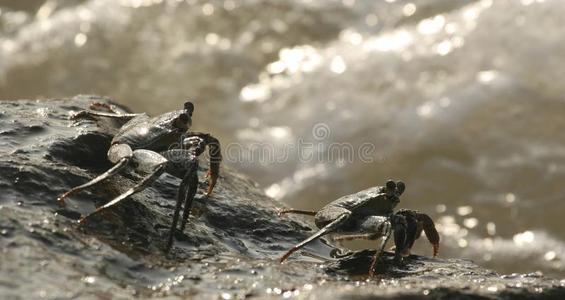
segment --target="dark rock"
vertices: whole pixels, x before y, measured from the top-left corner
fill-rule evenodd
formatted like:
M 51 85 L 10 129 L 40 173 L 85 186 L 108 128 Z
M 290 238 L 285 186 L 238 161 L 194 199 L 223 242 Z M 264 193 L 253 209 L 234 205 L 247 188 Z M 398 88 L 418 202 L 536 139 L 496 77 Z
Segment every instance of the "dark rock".
M 69 121 L 69 113 L 86 108 L 91 101 L 109 101 L 98 97 L 80 96 L 65 100 L 0 102 L 0 295 L 2 299 L 71 298 L 130 298 L 134 297 L 211 298 L 285 297 L 331 299 L 367 299 L 377 297 L 410 299 L 423 297 L 472 299 L 565 298 L 565 282 L 543 278 L 540 274 L 499 276 L 468 261 L 410 256 L 402 267 L 390 263 L 390 254 L 385 254 L 377 269 L 384 275 L 376 279 L 366 280 L 367 267 L 373 252 L 368 250 L 354 253 L 339 260 L 331 259 L 328 254 L 334 249 L 322 242 L 316 242 L 304 249 L 314 257 L 293 255 L 288 263 L 280 266 L 276 261 L 286 250 L 312 233 L 313 229 L 300 218 L 277 216 L 277 208 L 283 205 L 265 196 L 251 180 L 224 166 L 221 178 L 213 196 L 206 200 L 198 193 L 190 221 L 184 232 L 177 234 L 174 248 L 168 256 L 162 252 L 170 224 L 179 179 L 165 175 L 152 186 L 116 207 L 96 217 L 86 226 L 78 226 L 77 219 L 132 185 L 138 179 L 135 175 L 123 174 L 68 199 L 66 208 L 59 208 L 56 197 L 72 187 L 87 181 L 110 167 L 106 152 L 112 136 L 121 124 L 108 119 Z M 207 165 L 203 160 L 200 172 L 202 178 Z

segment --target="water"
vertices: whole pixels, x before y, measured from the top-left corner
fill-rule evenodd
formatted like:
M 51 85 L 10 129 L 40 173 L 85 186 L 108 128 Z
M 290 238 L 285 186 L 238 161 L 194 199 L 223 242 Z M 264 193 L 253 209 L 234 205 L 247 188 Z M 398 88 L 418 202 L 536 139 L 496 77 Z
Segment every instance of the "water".
M 539 271 L 557 277 L 565 277 L 564 183 L 565 179 L 565 87 L 560 81 L 565 75 L 564 7 L 559 0 L 454 1 L 448 0 L 393 1 L 347 0 L 277 1 L 273 0 L 217 1 L 102 0 L 94 1 L 5 1 L 0 1 L 0 99 L 53 98 L 88 93 L 107 95 L 135 110 L 155 114 L 179 108 L 186 98 L 196 103 L 194 122 L 196 130 L 208 131 L 219 137 L 224 146 L 226 162 L 244 171 L 261 184 L 268 194 L 298 209 L 316 209 L 339 196 L 384 183 L 387 178 L 402 179 L 408 186 L 400 206 L 428 212 L 435 220 L 443 237 L 441 256 L 469 258 L 503 273 Z M 415 251 L 422 254 L 432 252 L 422 240 Z M 370 244 L 350 243 L 350 247 L 374 247 Z

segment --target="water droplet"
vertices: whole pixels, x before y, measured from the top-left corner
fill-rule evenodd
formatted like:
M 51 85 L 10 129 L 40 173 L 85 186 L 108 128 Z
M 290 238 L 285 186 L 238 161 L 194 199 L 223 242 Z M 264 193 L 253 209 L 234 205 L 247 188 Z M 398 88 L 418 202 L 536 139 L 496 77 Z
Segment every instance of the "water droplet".
M 370 50 L 374 50 L 386 52 L 391 51 L 399 51 L 404 50 L 413 43 L 414 39 L 411 33 L 405 30 L 400 30 L 387 34 L 380 35 L 378 38 L 372 39 L 366 43 L 366 47 Z
M 204 15 L 209 16 L 213 14 L 215 9 L 213 5 L 209 3 L 207 3 L 202 6 L 202 12 Z
M 519 246 L 527 244 L 533 243 L 534 239 L 535 239 L 535 235 L 533 232 L 529 231 L 525 231 L 525 232 L 514 235 L 513 239 L 514 243 L 518 245 Z
M 427 102 L 418 107 L 417 112 L 418 115 L 423 118 L 427 118 L 431 116 L 433 112 L 434 106 L 435 105 L 431 102 Z
M 45 1 L 45 2 L 39 9 L 36 14 L 36 18 L 39 20 L 46 20 L 50 17 L 57 7 L 57 2 L 55 1 Z
M 413 3 L 409 3 L 405 5 L 404 4 L 403 10 L 403 14 L 407 17 L 411 16 L 415 13 L 417 8 L 415 4 Z
M 291 135 L 289 127 L 278 126 L 274 126 L 269 129 L 269 133 L 273 138 L 280 139 L 287 137 Z
M 359 32 L 352 30 L 348 29 L 341 32 L 339 38 L 343 41 L 348 42 L 354 45 L 358 45 L 362 43 L 363 41 L 363 37 Z
M 254 102 L 252 101 L 260 102 L 264 101 L 271 96 L 271 93 L 270 89 L 266 86 L 261 84 L 251 84 L 246 86 L 242 89 L 240 93 L 240 97 L 241 101 L 246 102 Z
M 495 235 L 496 233 L 496 224 L 492 222 L 488 222 L 486 225 L 487 233 L 490 235 Z
M 498 287 L 494 286 L 490 286 L 486 289 L 490 292 L 496 292 L 498 291 Z
M 341 56 L 335 56 L 332 60 L 330 66 L 331 71 L 337 74 L 340 74 L 344 72 L 347 68 L 347 66 L 345 62 Z
M 220 39 L 218 34 L 214 33 L 208 33 L 205 38 L 206 43 L 210 45 L 216 45 L 219 41 Z
M 458 241 L 458 245 L 460 248 L 464 248 L 468 246 L 468 241 L 465 239 L 459 239 Z
M 86 276 L 82 278 L 82 281 L 88 284 L 92 284 L 95 283 L 96 279 L 96 277 L 94 276 Z
M 436 206 L 436 212 L 439 213 L 443 213 L 445 212 L 447 207 L 445 206 L 447 205 L 441 204 L 440 204 Z
M 481 82 L 482 83 L 489 83 L 493 81 L 497 76 L 497 72 L 492 70 L 487 70 L 489 71 L 483 71 L 478 73 L 477 76 L 477 81 Z
M 457 208 L 457 213 L 461 216 L 465 216 L 471 214 L 473 212 L 473 208 L 470 206 L 461 206 Z
M 434 34 L 442 30 L 445 24 L 445 17 L 442 15 L 437 15 L 437 16 L 423 20 L 418 23 L 418 32 L 425 35 L 429 35 Z
M 437 53 L 442 56 L 446 55 L 452 51 L 453 47 L 452 42 L 449 40 L 445 40 L 437 45 L 436 48 Z
M 477 218 L 466 218 L 463 222 L 464 226 L 471 229 L 477 226 L 479 222 Z
M 232 299 L 232 295 L 228 293 L 222 293 L 221 296 L 221 298 L 227 300 Z
M 87 38 L 86 34 L 82 33 L 77 33 L 79 34 L 75 35 L 74 42 L 77 47 L 82 47 L 86 43 L 88 38 Z
M 281 61 L 275 61 L 277 62 L 270 63 L 267 67 L 268 72 L 272 74 L 276 74 L 284 72 L 285 68 L 285 64 Z
M 557 255 L 556 256 L 556 252 L 552 251 L 549 251 L 545 253 L 544 258 L 545 260 L 550 261 L 554 260 L 555 259 Z

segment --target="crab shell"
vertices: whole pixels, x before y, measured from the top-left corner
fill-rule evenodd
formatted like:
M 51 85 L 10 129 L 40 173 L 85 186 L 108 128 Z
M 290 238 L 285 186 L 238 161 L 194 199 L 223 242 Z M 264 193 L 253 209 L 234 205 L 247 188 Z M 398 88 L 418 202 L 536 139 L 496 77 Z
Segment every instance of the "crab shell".
M 112 145 L 117 144 L 128 144 L 133 150 L 140 149 L 145 149 L 158 152 L 166 150 L 172 144 L 179 141 L 182 135 L 191 127 L 192 121 L 191 119 L 192 111 L 185 109 L 167 113 L 151 118 L 144 114 L 134 118 L 125 124 L 115 136 L 112 141 Z
M 322 228 L 333 221 L 346 210 L 352 213 L 348 219 L 352 221 L 342 227 L 342 231 L 347 231 L 347 227 L 354 226 L 351 223 L 369 216 L 387 216 L 393 213 L 393 209 L 397 206 L 400 201 L 399 198 L 405 188 L 403 182 L 394 183 L 393 187 L 389 180 L 388 187 L 378 186 L 369 188 L 353 194 L 344 196 L 330 203 L 317 212 L 315 216 L 315 223 L 318 228 Z

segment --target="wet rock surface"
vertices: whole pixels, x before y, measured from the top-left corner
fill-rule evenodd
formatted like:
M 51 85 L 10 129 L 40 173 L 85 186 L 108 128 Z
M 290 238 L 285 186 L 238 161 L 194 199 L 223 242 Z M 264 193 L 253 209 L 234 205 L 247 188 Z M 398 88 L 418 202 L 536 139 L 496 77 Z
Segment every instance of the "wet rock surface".
M 120 124 L 108 119 L 69 121 L 70 114 L 88 107 L 90 102 L 110 100 L 89 96 L 78 96 L 71 99 L 44 101 L 0 101 L 0 294 L 2 299 L 71 299 L 76 298 L 119 299 L 136 297 L 226 299 L 249 298 L 344 299 L 367 299 L 377 297 L 410 299 L 419 297 L 488 299 L 547 298 L 563 299 L 565 295 L 565 282 L 546 278 L 537 273 L 500 276 L 469 261 L 411 256 L 403 266 L 392 266 L 390 254 L 385 255 L 378 267 L 383 276 L 369 281 L 366 277 L 367 267 L 373 252 L 369 250 L 357 252 L 338 260 L 328 257 L 332 248 L 321 242 L 317 242 L 291 257 L 288 263 L 281 265 L 276 261 L 286 250 L 312 233 L 313 229 L 308 220 L 297 217 L 277 217 L 277 209 L 284 205 L 266 197 L 254 182 L 227 167 L 223 168 L 221 178 L 213 195 L 206 200 L 199 191 L 189 223 L 183 233 L 177 233 L 174 249 L 167 256 L 163 251 L 174 208 L 176 191 L 180 180 L 168 175 L 162 176 L 154 185 L 114 208 L 96 217 L 86 226 L 78 226 L 76 220 L 135 183 L 138 178 L 135 174 L 123 174 L 68 199 L 66 208 L 58 207 L 56 197 L 74 186 L 83 183 L 111 167 L 105 156 L 110 141 Z M 200 178 L 204 176 L 207 165 L 202 160 Z M 197 108 L 195 122 L 199 118 Z

